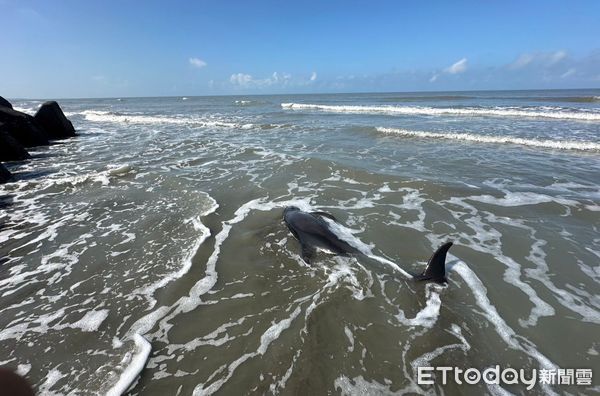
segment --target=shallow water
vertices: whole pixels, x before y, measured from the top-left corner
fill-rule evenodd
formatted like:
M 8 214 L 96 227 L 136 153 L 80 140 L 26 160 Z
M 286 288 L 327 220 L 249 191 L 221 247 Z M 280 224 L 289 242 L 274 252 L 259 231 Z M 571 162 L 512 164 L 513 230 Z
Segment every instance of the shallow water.
M 31 151 L 34 160 L 9 165 L 17 180 L 0 187 L 0 364 L 18 367 L 42 393 L 115 393 L 140 371 L 140 375 L 130 394 L 330 394 L 453 393 L 477 394 L 526 393 L 524 386 L 464 385 L 417 385 L 417 366 L 544 368 L 590 368 L 600 376 L 600 232 L 600 113 L 599 90 L 400 94 L 372 94 L 63 100 L 59 102 L 80 133 L 80 137 Z M 342 225 L 335 230 L 369 256 L 339 258 L 322 252 L 311 266 L 299 258 L 299 246 L 282 221 L 282 208 L 291 205 L 333 213 Z M 410 282 L 399 269 L 419 273 L 437 245 L 452 239 L 447 286 Z M 534 386 L 533 394 L 599 392 L 596 377 L 590 386 Z M 33 113 L 41 101 L 14 100 L 15 108 Z

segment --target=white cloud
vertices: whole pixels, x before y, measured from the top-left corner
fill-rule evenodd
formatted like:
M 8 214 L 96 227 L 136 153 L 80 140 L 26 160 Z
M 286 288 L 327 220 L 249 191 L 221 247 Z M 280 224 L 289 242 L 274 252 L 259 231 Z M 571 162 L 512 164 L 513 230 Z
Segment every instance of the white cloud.
M 534 65 L 546 67 L 549 67 L 563 60 L 567 59 L 568 55 L 565 51 L 561 50 L 557 51 L 549 52 L 542 52 L 526 53 L 522 54 L 512 63 L 508 66 L 510 70 L 511 69 L 515 70 L 524 68 L 528 66 Z
M 518 69 L 526 66 L 530 64 L 535 58 L 533 54 L 521 54 L 517 59 L 517 60 L 510 65 L 510 68 L 514 69 Z
M 575 68 L 571 68 L 568 70 L 559 77 L 563 78 L 563 79 L 568 77 L 572 75 L 576 72 L 576 70 Z
M 229 80 L 231 84 L 241 87 L 248 88 L 262 88 L 272 86 L 278 86 L 283 87 L 287 86 L 292 83 L 292 75 L 288 73 L 283 73 L 273 72 L 272 75 L 263 79 L 256 79 L 250 75 L 242 73 L 238 73 L 231 75 Z
M 459 74 L 465 72 L 467 69 L 467 58 L 463 58 L 450 66 L 444 69 L 440 72 L 434 71 L 432 76 L 429 78 L 429 82 L 432 83 L 436 82 L 443 74 Z
M 312 72 L 312 73 L 310 77 L 310 81 L 316 81 L 317 77 L 317 73 L 316 72 Z
M 446 72 L 450 74 L 458 74 L 463 72 L 466 71 L 467 67 L 467 58 L 463 58 L 458 61 L 444 70 Z
M 567 53 L 566 52 L 561 50 L 562 51 L 557 51 L 551 54 L 549 60 L 550 64 L 554 64 L 566 58 L 567 57 Z
M 291 78 L 291 74 L 287 73 L 283 73 L 279 74 L 276 72 L 274 72 L 271 77 L 263 80 L 256 81 L 260 84 L 266 85 L 283 84 L 285 85 Z
M 235 74 L 232 74 L 230 78 L 230 82 L 235 85 L 246 86 L 250 84 L 253 80 L 252 76 L 247 74 L 239 73 Z
M 190 58 L 189 59 L 189 64 L 196 68 L 200 68 L 199 69 L 204 67 L 208 64 L 204 61 L 198 58 L 194 57 Z

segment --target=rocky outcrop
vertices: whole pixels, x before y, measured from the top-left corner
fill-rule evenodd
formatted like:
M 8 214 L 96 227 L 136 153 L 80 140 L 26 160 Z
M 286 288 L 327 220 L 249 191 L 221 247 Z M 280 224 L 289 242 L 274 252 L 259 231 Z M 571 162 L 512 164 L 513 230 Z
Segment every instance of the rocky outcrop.
M 25 160 L 31 158 L 29 154 L 25 148 L 15 139 L 11 135 L 4 127 L 4 124 L 0 123 L 0 161 L 16 161 Z
M 11 103 L 7 101 L 7 100 L 0 96 L 0 107 L 7 107 L 11 109 L 13 108 Z
M 1 162 L 0 165 L 0 183 L 4 183 L 9 180 L 12 176 L 11 174 Z
M 45 131 L 50 139 L 61 139 L 76 136 L 75 130 L 71 122 L 66 117 L 56 101 L 49 101 L 42 104 L 42 105 L 33 118 Z
M 30 147 L 49 144 L 47 133 L 35 120 L 32 116 L 14 110 L 6 107 L 0 107 L 0 123 L 4 124 L 4 129 L 9 132 L 12 137 L 25 147 Z
M 42 105 L 34 117 L 13 109 L 11 104 L 0 96 L 0 161 L 17 161 L 31 158 L 29 154 L 25 148 L 49 144 L 49 140 L 76 136 L 72 123 L 66 118 L 59 105 L 54 101 L 47 102 Z M 12 177 L 11 173 L 0 162 L 0 183 L 4 183 Z

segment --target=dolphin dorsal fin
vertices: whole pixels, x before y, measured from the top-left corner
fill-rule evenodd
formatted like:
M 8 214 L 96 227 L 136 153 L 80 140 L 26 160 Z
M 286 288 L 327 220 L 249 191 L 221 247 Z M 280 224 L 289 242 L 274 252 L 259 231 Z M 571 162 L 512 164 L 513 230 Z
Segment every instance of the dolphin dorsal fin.
M 445 262 L 447 253 L 450 248 L 453 244 L 452 242 L 447 242 L 438 248 L 433 254 L 429 260 L 425 269 L 422 274 L 415 276 L 415 280 L 429 280 L 437 282 L 446 282 L 445 271 Z

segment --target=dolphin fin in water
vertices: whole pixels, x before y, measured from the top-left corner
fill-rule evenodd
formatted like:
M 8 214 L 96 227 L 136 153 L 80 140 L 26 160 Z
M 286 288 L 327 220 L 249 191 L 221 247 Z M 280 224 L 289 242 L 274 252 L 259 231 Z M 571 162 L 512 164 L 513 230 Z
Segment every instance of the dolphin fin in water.
M 312 246 L 306 243 L 301 242 L 301 256 L 305 263 L 310 264 L 316 253 L 316 249 Z
M 418 281 L 431 281 L 441 283 L 448 283 L 445 274 L 445 262 L 447 253 L 450 248 L 453 244 L 452 242 L 447 242 L 438 248 L 433 254 L 429 260 L 425 269 L 422 273 L 418 275 L 414 275 L 414 279 Z
M 330 228 L 328 223 L 324 218 L 336 221 L 334 216 L 325 212 L 305 212 L 294 206 L 289 206 L 284 209 L 283 217 L 284 221 L 296 239 L 300 242 L 301 248 L 301 256 L 306 263 L 310 263 L 314 257 L 318 248 L 340 255 L 347 255 L 360 253 L 357 249 L 338 237 Z
M 315 255 L 318 247 L 338 255 L 356 255 L 365 254 L 336 235 L 330 228 L 328 224 L 322 217 L 337 221 L 333 215 L 325 212 L 305 212 L 294 206 L 289 206 L 284 209 L 283 219 L 287 226 L 294 236 L 300 242 L 301 248 L 301 257 L 306 263 L 310 264 Z M 413 279 L 419 281 L 431 281 L 441 283 L 447 282 L 445 275 L 445 261 L 447 253 L 453 242 L 447 242 L 438 249 L 429 260 L 425 269 L 421 274 L 413 275 Z

